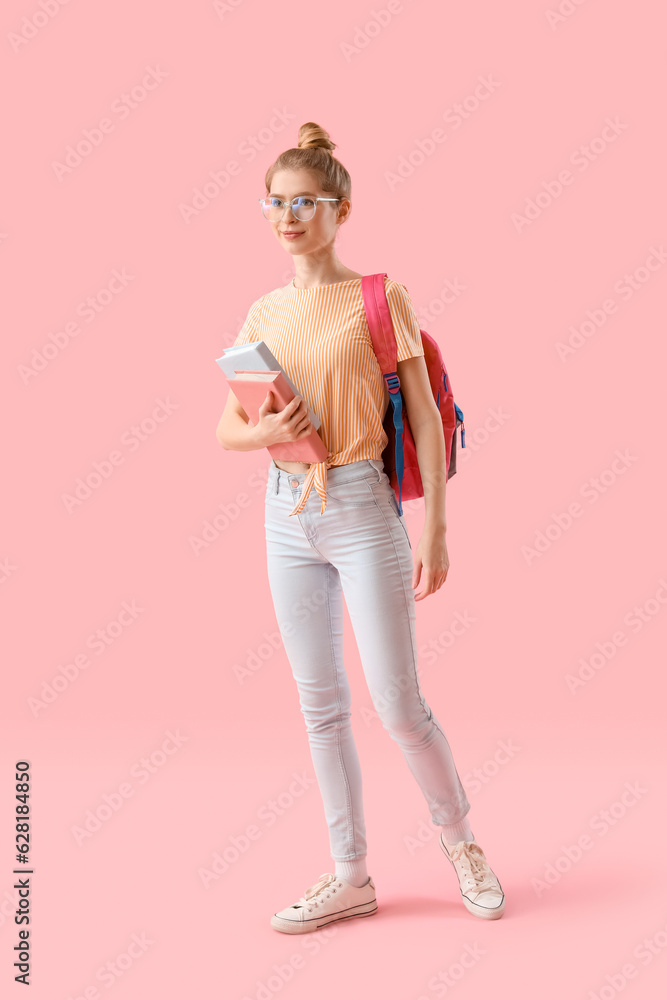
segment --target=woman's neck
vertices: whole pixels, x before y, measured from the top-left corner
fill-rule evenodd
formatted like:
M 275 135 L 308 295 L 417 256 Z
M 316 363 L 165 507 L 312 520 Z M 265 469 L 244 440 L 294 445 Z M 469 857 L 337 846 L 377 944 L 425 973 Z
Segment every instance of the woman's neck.
M 344 266 L 339 260 L 323 262 L 319 262 L 295 259 L 295 276 L 293 282 L 295 288 L 308 288 L 331 284 L 357 277 L 362 277 L 358 273 Z

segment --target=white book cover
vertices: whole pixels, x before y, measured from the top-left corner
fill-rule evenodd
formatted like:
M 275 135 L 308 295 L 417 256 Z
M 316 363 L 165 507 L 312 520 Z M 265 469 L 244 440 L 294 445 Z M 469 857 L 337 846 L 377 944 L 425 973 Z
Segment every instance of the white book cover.
M 215 360 L 227 377 L 234 379 L 235 370 L 272 371 L 280 370 L 295 394 L 299 395 L 299 390 L 295 387 L 289 377 L 270 350 L 264 341 L 256 341 L 224 349 L 223 356 Z M 321 420 L 310 407 L 308 407 L 309 419 L 315 428 L 319 429 L 321 425 Z

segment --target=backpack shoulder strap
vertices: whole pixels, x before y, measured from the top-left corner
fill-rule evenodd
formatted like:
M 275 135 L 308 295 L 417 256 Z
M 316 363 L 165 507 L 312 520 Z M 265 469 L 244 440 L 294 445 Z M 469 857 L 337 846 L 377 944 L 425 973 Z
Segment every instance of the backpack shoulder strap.
M 394 462 L 398 484 L 398 509 L 401 517 L 403 513 L 401 498 L 402 494 L 402 482 L 404 474 L 403 423 L 402 412 L 403 406 L 400 388 L 400 380 L 397 373 L 397 346 L 385 289 L 385 272 L 362 277 L 362 290 L 367 319 L 374 350 L 388 391 L 395 434 Z
M 362 277 L 362 291 L 369 329 L 375 353 L 390 394 L 397 392 L 400 384 L 396 371 L 397 361 L 397 348 L 392 320 L 386 296 L 385 283 L 386 272 Z

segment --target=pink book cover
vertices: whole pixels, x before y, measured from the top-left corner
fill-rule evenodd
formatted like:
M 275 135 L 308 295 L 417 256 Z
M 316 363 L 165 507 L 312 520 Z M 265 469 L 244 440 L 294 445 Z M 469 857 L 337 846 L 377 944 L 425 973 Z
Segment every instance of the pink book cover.
M 246 412 L 252 424 L 256 425 L 259 419 L 259 409 L 269 390 L 273 391 L 278 413 L 295 395 L 281 371 L 260 372 L 248 370 L 236 370 L 234 380 L 225 375 L 232 391 Z M 326 459 L 328 451 L 314 426 L 309 436 L 293 442 L 282 442 L 266 446 L 273 459 L 303 462 L 320 462 Z

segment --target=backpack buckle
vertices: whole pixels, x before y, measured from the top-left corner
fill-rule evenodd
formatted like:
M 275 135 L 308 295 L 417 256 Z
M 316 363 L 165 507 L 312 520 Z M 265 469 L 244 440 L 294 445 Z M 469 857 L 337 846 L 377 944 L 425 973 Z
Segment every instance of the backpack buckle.
M 389 393 L 394 394 L 399 391 L 400 387 L 400 380 L 396 372 L 392 372 L 384 375 L 385 382 Z

